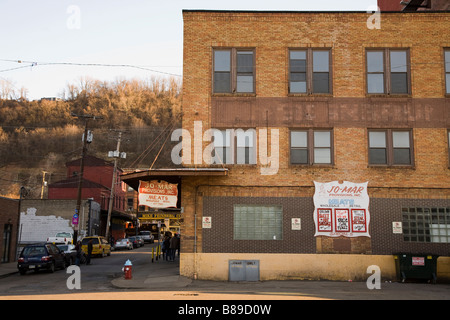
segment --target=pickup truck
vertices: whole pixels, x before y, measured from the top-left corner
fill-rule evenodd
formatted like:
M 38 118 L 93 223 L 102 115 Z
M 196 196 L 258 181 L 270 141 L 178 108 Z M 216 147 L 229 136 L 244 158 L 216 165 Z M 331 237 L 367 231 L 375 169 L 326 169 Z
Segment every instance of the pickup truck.
M 72 234 L 65 232 L 60 232 L 55 235 L 55 237 L 51 237 L 47 238 L 47 242 L 57 244 L 73 244 L 73 238 Z

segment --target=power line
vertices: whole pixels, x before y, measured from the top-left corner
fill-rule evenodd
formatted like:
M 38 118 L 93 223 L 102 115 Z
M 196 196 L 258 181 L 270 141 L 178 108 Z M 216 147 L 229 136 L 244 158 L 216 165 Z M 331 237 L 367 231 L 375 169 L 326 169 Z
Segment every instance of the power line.
M 20 60 L 0 59 L 0 61 L 8 62 L 21 63 L 26 63 L 30 65 L 13 68 L 2 70 L 0 72 L 5 72 L 25 68 L 29 67 L 44 66 L 58 65 L 69 66 L 76 66 L 99 67 L 109 67 L 130 68 L 137 69 L 157 73 L 179 77 L 183 76 L 178 74 L 167 72 L 161 71 L 142 66 L 127 64 L 114 64 L 92 63 L 88 63 L 66 62 L 41 62 Z

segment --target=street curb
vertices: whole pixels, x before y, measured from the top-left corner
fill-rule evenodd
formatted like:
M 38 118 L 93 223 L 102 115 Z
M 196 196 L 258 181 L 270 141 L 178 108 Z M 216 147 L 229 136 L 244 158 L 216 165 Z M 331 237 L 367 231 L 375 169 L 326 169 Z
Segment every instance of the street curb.
M 185 277 L 177 275 L 178 276 L 152 277 L 147 277 L 144 281 L 141 279 L 126 279 L 122 276 L 112 280 L 111 285 L 117 288 L 128 289 L 156 289 L 179 288 L 184 288 L 188 286 L 192 283 L 192 279 Z

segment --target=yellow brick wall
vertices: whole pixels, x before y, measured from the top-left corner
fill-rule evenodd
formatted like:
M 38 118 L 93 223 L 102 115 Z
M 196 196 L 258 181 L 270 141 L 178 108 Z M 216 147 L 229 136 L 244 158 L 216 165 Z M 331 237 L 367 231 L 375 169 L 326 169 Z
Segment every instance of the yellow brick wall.
M 212 70 L 212 47 L 256 47 L 256 97 L 287 97 L 288 49 L 292 47 L 332 47 L 333 73 L 333 97 L 365 97 L 365 48 L 372 47 L 388 48 L 399 47 L 409 48 L 411 57 L 412 98 L 444 98 L 445 90 L 443 48 L 450 47 L 450 15 L 446 13 L 381 13 L 381 30 L 368 30 L 366 23 L 370 15 L 366 13 L 306 13 L 194 12 L 184 11 L 184 22 L 183 127 L 191 132 L 191 150 L 193 155 L 194 137 L 193 125 L 195 121 L 201 121 L 203 132 L 211 126 Z M 258 166 L 231 166 L 231 173 L 226 183 L 271 184 L 284 184 L 289 183 L 312 186 L 312 181 L 350 180 L 357 182 L 370 181 L 369 186 L 414 187 L 446 188 L 450 183 L 450 174 L 448 158 L 447 128 L 426 129 L 413 128 L 415 167 L 411 169 L 399 168 L 368 168 L 367 128 L 334 128 L 334 166 L 318 168 L 290 166 L 289 161 L 289 128 L 272 128 L 280 131 L 280 168 L 277 176 L 261 176 Z M 203 142 L 203 150 L 209 143 Z
M 409 48 L 410 52 L 412 93 L 410 98 L 428 98 L 445 99 L 444 48 L 450 47 L 450 15 L 446 13 L 381 13 L 381 30 L 368 30 L 366 23 L 370 13 L 303 13 L 199 12 L 184 11 L 183 15 L 184 23 L 183 116 L 183 128 L 190 131 L 192 159 L 194 142 L 194 121 L 201 121 L 203 132 L 211 127 L 212 91 L 212 51 L 214 47 L 255 47 L 256 71 L 256 92 L 253 96 L 260 98 L 288 97 L 288 48 L 332 48 L 332 97 L 336 98 L 366 98 L 365 67 L 365 48 Z M 201 220 L 203 212 L 202 196 L 247 197 L 312 197 L 314 193 L 314 181 L 348 180 L 354 182 L 369 182 L 369 196 L 373 198 L 450 199 L 450 176 L 447 134 L 450 124 L 446 127 L 428 128 L 412 128 L 415 166 L 410 168 L 377 168 L 368 166 L 368 145 L 367 128 L 359 126 L 337 126 L 333 127 L 334 141 L 334 164 L 330 166 L 312 167 L 290 165 L 289 141 L 290 127 L 269 127 L 279 131 L 280 151 L 278 174 L 271 176 L 260 175 L 260 165 L 237 165 L 225 166 L 230 170 L 228 176 L 219 178 L 183 178 L 181 195 L 184 217 L 182 251 L 186 253 L 202 252 L 202 236 Z M 197 271 L 206 274 L 205 278 L 226 280 L 227 256 L 211 256 L 214 263 L 220 260 L 219 268 L 224 268 L 221 275 L 208 275 L 209 264 L 204 268 L 197 266 L 203 259 L 209 260 L 208 254 L 204 254 L 196 260 L 192 254 L 184 255 L 181 268 L 182 273 L 190 276 Z M 226 185 L 230 188 L 198 187 L 200 185 Z M 275 272 L 264 275 L 269 279 L 275 279 L 280 275 Z M 210 143 L 202 141 L 203 149 Z M 394 272 L 389 262 L 390 273 Z M 268 261 L 274 259 L 269 254 Z

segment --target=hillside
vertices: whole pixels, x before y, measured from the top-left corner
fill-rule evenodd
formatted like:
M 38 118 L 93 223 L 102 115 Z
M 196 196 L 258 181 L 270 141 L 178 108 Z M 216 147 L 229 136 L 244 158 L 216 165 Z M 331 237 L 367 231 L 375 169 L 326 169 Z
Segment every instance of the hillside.
M 37 101 L 29 101 L 25 99 L 0 100 L 0 196 L 17 198 L 21 186 L 27 187 L 29 198 L 40 197 L 44 171 L 46 181 L 53 182 L 63 179 L 66 173 L 65 168 L 66 162 L 80 157 L 82 145 L 81 139 L 84 129 L 84 122 L 72 114 L 82 115 L 87 114 L 103 117 L 102 119 L 90 120 L 88 125 L 95 137 L 87 149 L 89 154 L 108 160 L 107 152 L 116 149 L 118 132 L 123 132 L 120 151 L 127 152 L 127 158 L 119 162 L 121 168 L 149 168 L 162 147 L 162 151 L 153 167 L 173 166 L 169 155 L 173 145 L 166 136 L 181 125 L 181 84 L 173 80 L 162 80 L 154 78 L 146 82 L 133 80 L 129 81 L 103 82 L 92 80 L 83 80 L 78 86 L 69 84 L 62 94 L 63 98 L 56 101 L 41 100 Z

